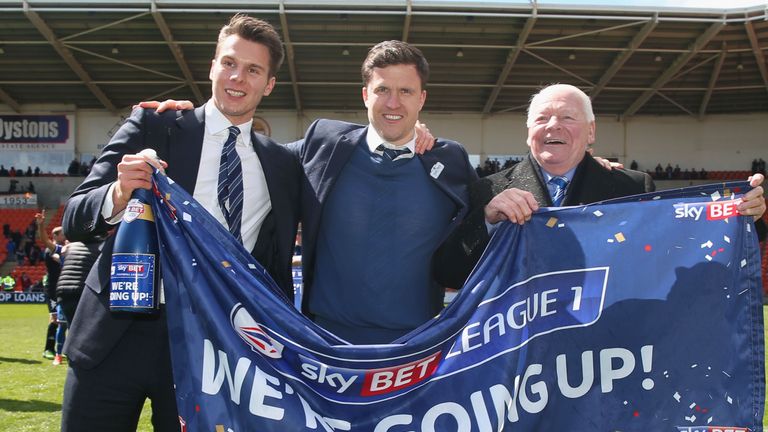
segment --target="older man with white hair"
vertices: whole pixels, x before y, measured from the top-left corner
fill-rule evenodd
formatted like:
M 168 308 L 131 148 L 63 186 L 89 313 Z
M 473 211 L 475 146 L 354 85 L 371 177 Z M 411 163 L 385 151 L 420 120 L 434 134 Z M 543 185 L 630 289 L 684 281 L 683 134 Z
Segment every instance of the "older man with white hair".
M 470 190 L 470 214 L 436 253 L 440 263 L 451 262 L 450 272 L 441 272 L 445 277 L 439 282 L 448 287 L 461 287 L 488 243 L 494 224 L 504 220 L 522 224 L 541 206 L 564 206 L 588 204 L 613 198 L 655 191 L 655 186 L 649 174 L 631 170 L 605 168 L 593 158 L 586 148 L 595 142 L 595 118 L 589 97 L 577 87 L 565 84 L 553 84 L 534 95 L 529 106 L 527 124 L 529 153 L 521 162 L 510 168 L 476 182 Z M 762 186 L 763 175 L 755 174 L 748 179 L 755 188 L 745 195 L 739 208 L 740 214 L 754 216 L 757 221 L 766 209 Z

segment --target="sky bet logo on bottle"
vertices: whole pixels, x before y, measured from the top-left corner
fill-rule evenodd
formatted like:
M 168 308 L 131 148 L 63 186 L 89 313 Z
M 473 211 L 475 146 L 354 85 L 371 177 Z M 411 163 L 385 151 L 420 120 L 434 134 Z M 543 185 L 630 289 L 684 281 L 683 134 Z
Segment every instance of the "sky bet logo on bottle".
M 694 203 L 674 204 L 676 219 L 691 219 L 698 221 L 703 218 L 707 220 L 721 220 L 740 215 L 737 208 L 741 201 L 740 199 L 734 200 L 704 203 Z

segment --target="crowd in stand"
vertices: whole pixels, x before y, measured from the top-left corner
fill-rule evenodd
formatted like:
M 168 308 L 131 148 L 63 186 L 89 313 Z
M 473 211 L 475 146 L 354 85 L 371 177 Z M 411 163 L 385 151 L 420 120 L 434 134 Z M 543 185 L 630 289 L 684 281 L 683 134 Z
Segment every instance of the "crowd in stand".
M 7 240 L 6 247 L 8 260 L 16 260 L 18 265 L 36 265 L 43 260 L 43 251 L 35 241 L 37 233 L 37 225 L 33 220 L 23 233 L 18 230 L 12 232 L 9 224 L 3 224 L 3 235 Z
M 518 157 L 516 158 L 507 158 L 502 164 L 497 158 L 491 159 L 486 159 L 483 165 L 478 165 L 475 169 L 479 177 L 484 177 L 489 175 L 494 174 L 500 171 L 512 167 L 522 159 Z
M 653 179 L 658 180 L 694 180 L 699 179 L 704 180 L 708 178 L 708 172 L 703 168 L 697 171 L 696 168 L 689 169 L 687 167 L 683 171 L 677 163 L 673 168 L 669 162 L 664 169 L 660 163 L 655 166 L 654 171 L 646 170 L 647 173 L 652 176 Z M 637 170 L 637 162 L 633 160 L 630 168 Z
M 37 177 L 43 175 L 40 167 L 36 167 L 33 169 L 29 165 L 25 171 L 22 167 L 18 169 L 13 166 L 7 168 L 3 165 L 0 165 L 0 177 Z M 82 163 L 75 159 L 71 161 L 67 170 L 66 174 L 72 176 L 87 176 L 96 160 L 95 156 L 89 163 Z

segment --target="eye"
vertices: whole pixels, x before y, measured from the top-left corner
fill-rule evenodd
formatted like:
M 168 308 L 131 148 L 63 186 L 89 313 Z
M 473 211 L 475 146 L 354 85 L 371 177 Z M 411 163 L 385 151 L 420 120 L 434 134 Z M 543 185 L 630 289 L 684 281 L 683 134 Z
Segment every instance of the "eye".
M 389 92 L 389 89 L 384 87 L 377 87 L 374 91 L 377 95 L 381 95 L 386 94 Z
M 232 67 L 234 66 L 234 62 L 228 59 L 223 59 L 221 63 L 226 67 Z

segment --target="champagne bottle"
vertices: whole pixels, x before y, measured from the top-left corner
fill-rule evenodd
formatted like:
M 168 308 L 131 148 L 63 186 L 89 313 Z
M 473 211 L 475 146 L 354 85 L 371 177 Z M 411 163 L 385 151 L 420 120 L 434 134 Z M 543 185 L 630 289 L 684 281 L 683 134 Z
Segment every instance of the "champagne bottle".
M 159 247 L 154 217 L 150 204 L 153 191 L 145 189 L 134 189 L 116 233 L 111 262 L 110 310 L 115 312 L 156 313 L 159 309 Z

